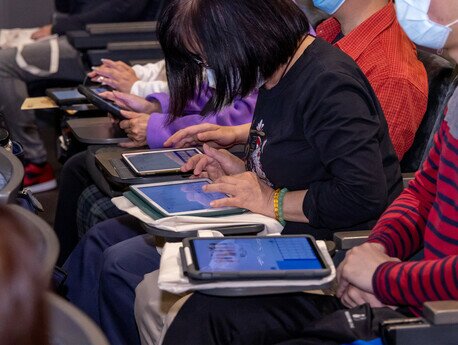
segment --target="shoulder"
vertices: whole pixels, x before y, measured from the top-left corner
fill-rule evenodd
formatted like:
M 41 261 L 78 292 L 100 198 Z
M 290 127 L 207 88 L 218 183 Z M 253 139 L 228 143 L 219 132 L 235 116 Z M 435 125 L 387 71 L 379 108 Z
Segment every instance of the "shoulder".
M 348 83 L 356 82 L 359 83 L 366 80 L 366 78 L 359 67 L 352 58 L 342 51 L 321 39 L 317 38 L 310 52 L 313 60 L 313 70 L 317 77 L 333 84 Z

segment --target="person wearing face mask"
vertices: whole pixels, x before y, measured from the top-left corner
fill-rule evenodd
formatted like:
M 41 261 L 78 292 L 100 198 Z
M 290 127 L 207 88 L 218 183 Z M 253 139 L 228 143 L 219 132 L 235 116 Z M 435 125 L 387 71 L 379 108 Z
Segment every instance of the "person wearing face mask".
M 213 297 L 196 293 L 186 301 L 167 331 L 163 344 L 187 344 L 191 343 L 220 344 L 252 344 L 256 343 L 289 344 L 334 344 L 349 343 L 359 339 L 369 340 L 378 336 L 378 324 L 384 320 L 421 314 L 423 302 L 430 300 L 458 300 L 458 286 L 455 278 L 458 270 L 458 208 L 458 90 L 449 101 L 447 113 L 426 161 L 411 183 L 386 211 L 374 228 L 367 242 L 349 251 L 337 272 L 338 287 L 336 297 L 302 293 L 238 298 Z M 400 24 L 412 40 L 417 44 L 434 49 L 439 49 L 458 62 L 458 0 L 396 0 L 397 13 Z M 408 261 L 409 257 L 424 247 L 424 258 L 417 261 Z
M 330 239 L 333 231 L 369 228 L 402 190 L 400 170 L 380 104 L 367 79 L 352 59 L 323 40 L 309 35 L 309 20 L 291 0 L 258 1 L 254 0 L 175 0 L 166 8 L 158 26 L 158 34 L 166 61 L 172 119 L 181 119 L 183 107 L 195 94 L 203 77 L 214 83 L 214 94 L 203 113 L 213 113 L 237 97 L 245 97 L 264 80 L 258 95 L 246 163 L 226 151 L 217 151 L 205 146 L 207 156 L 199 155 L 199 162 L 203 162 L 211 156 L 224 157 L 225 164 L 215 170 L 219 176 L 209 176 L 215 180 L 211 188 L 235 187 L 233 191 L 223 191 L 232 196 L 217 201 L 238 203 L 236 206 L 273 218 L 284 224 L 283 233 L 309 233 L 320 239 Z M 126 227 L 125 217 L 97 224 L 87 233 L 70 256 L 64 268 L 68 270 L 68 298 L 99 322 L 113 344 L 136 344 L 139 340 L 133 320 L 135 289 L 145 274 L 157 270 L 160 256 L 147 238 L 138 234 L 139 226 Z M 152 327 L 161 329 L 160 314 Z M 151 284 L 149 290 L 157 292 L 157 284 Z M 275 198 L 281 206 L 275 210 Z
M 399 26 L 392 1 L 386 0 L 312 0 L 315 7 L 332 16 L 317 26 L 316 31 L 317 36 L 324 39 L 349 55 L 358 65 L 367 77 L 379 100 L 388 124 L 390 137 L 400 161 L 406 152 L 412 145 L 416 132 L 423 118 L 427 107 L 428 93 L 428 84 L 426 72 L 423 65 L 418 59 L 415 47 Z M 165 142 L 164 146 L 182 147 L 190 144 L 209 141 L 213 142 L 213 146 L 229 146 L 233 144 L 246 142 L 250 125 L 235 127 L 224 127 L 204 124 L 186 128 L 173 135 Z

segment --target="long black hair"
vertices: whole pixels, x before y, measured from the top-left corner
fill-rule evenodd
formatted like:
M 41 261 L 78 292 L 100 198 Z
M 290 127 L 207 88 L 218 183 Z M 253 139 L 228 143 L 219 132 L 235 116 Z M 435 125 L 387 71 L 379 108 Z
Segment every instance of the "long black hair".
M 164 53 L 170 94 L 170 120 L 181 116 L 188 101 L 194 98 L 203 81 L 202 65 L 195 61 L 201 59 L 216 73 L 216 89 L 212 97 L 203 111 L 203 115 L 220 110 L 223 106 L 232 103 L 237 96 L 244 97 L 251 93 L 261 78 L 268 80 L 281 65 L 285 64 L 294 53 L 303 36 L 308 33 L 309 23 L 302 11 L 290 0 L 173 0 L 164 10 L 158 23 L 157 34 Z

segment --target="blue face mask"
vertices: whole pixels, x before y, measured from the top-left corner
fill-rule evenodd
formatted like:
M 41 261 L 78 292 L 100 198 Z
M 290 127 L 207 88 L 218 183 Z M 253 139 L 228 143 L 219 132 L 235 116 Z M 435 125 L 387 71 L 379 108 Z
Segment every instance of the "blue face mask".
M 332 15 L 333 14 L 344 4 L 345 0 L 313 0 L 314 6 L 328 14 Z
M 428 15 L 428 11 L 430 6 L 431 0 L 396 0 L 395 4 L 398 20 L 403 29 L 409 38 L 415 43 L 421 46 L 436 49 L 443 49 L 452 30 L 450 27 L 458 22 L 458 19 L 447 25 L 442 25 L 431 20 Z

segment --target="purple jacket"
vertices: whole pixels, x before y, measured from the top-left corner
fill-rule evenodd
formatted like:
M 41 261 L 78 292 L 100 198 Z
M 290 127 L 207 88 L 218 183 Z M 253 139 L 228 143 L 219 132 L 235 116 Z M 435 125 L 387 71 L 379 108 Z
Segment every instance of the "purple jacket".
M 168 94 L 162 93 L 151 94 L 147 98 L 148 101 L 155 100 L 161 104 L 163 113 L 152 113 L 149 120 L 147 128 L 147 143 L 150 148 L 159 148 L 163 147 L 163 143 L 172 135 L 179 130 L 190 126 L 202 123 L 208 123 L 226 126 L 232 126 L 251 123 L 258 94 L 256 92 L 245 98 L 236 100 L 232 105 L 223 108 L 220 112 L 203 117 L 199 114 L 212 95 L 212 91 L 207 87 L 204 87 L 200 95 L 187 105 L 184 112 L 184 116 L 175 120 L 171 124 L 167 125 L 168 112 L 170 99 Z

